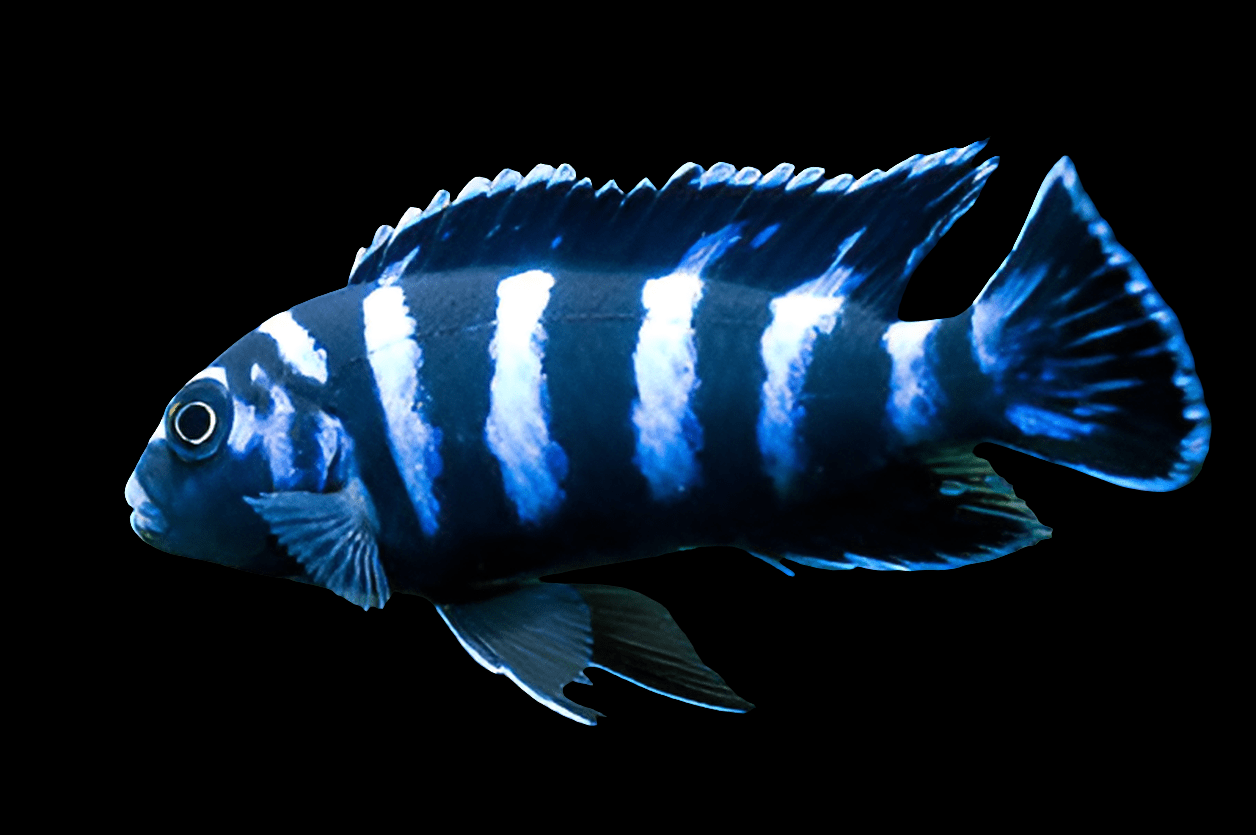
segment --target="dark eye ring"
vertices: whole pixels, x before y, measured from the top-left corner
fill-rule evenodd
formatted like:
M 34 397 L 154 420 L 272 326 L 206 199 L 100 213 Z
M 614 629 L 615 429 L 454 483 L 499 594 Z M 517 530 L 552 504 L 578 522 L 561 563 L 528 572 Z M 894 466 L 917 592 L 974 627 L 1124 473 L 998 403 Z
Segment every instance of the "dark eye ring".
M 195 446 L 204 442 L 212 436 L 217 424 L 217 418 L 214 409 L 203 401 L 193 401 L 181 406 L 175 415 L 172 424 L 179 437 L 184 441 Z M 197 420 L 199 416 L 193 415 L 189 416 L 189 410 L 199 406 L 205 417 Z M 187 427 L 183 425 L 185 416 L 192 417 L 197 423 Z M 205 425 L 203 431 L 195 431 L 201 428 L 198 424 L 203 421 Z

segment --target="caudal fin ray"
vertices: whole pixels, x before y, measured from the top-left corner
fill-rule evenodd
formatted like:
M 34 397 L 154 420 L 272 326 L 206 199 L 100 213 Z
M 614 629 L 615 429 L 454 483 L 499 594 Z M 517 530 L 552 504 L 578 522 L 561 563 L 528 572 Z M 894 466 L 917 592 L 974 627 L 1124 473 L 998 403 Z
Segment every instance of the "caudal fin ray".
M 991 441 L 1125 486 L 1157 492 L 1183 486 L 1197 475 L 1208 447 L 1210 420 L 1194 365 L 1177 318 L 1156 292 L 1141 267 L 1118 243 L 1085 194 L 1068 159 L 1064 157 L 1045 180 L 1015 247 L 972 307 L 973 354 L 991 382 L 999 411 Z

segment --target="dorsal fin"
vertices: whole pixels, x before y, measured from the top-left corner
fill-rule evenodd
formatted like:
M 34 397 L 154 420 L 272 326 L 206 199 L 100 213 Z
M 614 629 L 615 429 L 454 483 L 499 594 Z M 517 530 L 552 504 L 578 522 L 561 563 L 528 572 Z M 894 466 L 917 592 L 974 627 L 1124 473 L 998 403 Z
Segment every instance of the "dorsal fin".
M 613 181 L 596 190 L 569 166 L 537 166 L 525 176 L 507 168 L 493 180 L 473 178 L 451 203 L 448 192 L 440 191 L 426 210 L 407 210 L 396 228 L 381 227 L 370 247 L 359 252 L 348 282 L 352 284 L 475 266 L 510 266 L 519 270 L 552 267 L 648 272 L 672 269 L 702 236 L 726 230 L 738 237 L 704 272 L 705 277 L 783 292 L 820 277 L 840 275 L 842 280 L 819 284 L 893 318 L 912 270 L 959 216 L 970 207 L 998 160 L 994 158 L 975 168 L 968 163 L 986 143 L 982 142 L 932 155 L 911 157 L 886 172 L 874 171 L 856 181 L 848 174 L 824 181 L 822 168 L 808 168 L 796 174 L 786 163 L 767 173 L 717 162 L 709 171 L 691 163 L 681 167 L 660 190 L 645 179 L 625 195 Z

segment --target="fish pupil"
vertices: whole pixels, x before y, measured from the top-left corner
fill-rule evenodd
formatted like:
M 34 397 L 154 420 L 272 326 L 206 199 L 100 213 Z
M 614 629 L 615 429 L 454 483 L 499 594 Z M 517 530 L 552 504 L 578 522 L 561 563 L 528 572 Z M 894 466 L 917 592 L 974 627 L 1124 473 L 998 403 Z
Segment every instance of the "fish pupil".
M 175 427 L 182 439 L 193 444 L 201 443 L 212 432 L 214 421 L 213 413 L 205 403 L 196 402 L 184 406 L 179 412 L 175 421 Z

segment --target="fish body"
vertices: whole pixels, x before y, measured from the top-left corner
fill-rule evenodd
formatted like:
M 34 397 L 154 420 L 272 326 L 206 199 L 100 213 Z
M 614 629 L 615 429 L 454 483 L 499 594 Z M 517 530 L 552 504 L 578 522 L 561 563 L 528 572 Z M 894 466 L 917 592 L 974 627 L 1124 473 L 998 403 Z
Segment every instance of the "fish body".
M 1066 158 L 1049 173 L 1011 254 L 970 309 L 950 319 L 902 323 L 897 308 L 912 270 L 979 193 L 998 160 L 972 164 L 981 144 L 906 161 L 887 172 L 824 180 L 820 171 L 682 167 L 661 191 L 646 183 L 625 195 L 612 184 L 596 190 L 565 166 L 472 181 L 452 203 L 446 193 L 380 232 L 354 263 L 348 286 L 280 313 L 232 346 L 173 399 L 125 489 L 136 533 L 162 550 L 320 585 L 367 609 L 402 591 L 429 598 L 471 656 L 563 715 L 592 725 L 598 714 L 562 695 L 592 665 L 682 701 L 734 712 L 750 708 L 698 656 L 664 608 L 641 595 L 615 587 L 537 582 L 543 575 L 707 545 L 740 547 L 788 572 L 785 561 L 822 568 L 945 569 L 1002 556 L 1051 534 L 972 447 L 989 440 L 1139 490 L 1171 490 L 1195 477 L 1207 452 L 1210 420 L 1179 323 L 1091 205 Z

